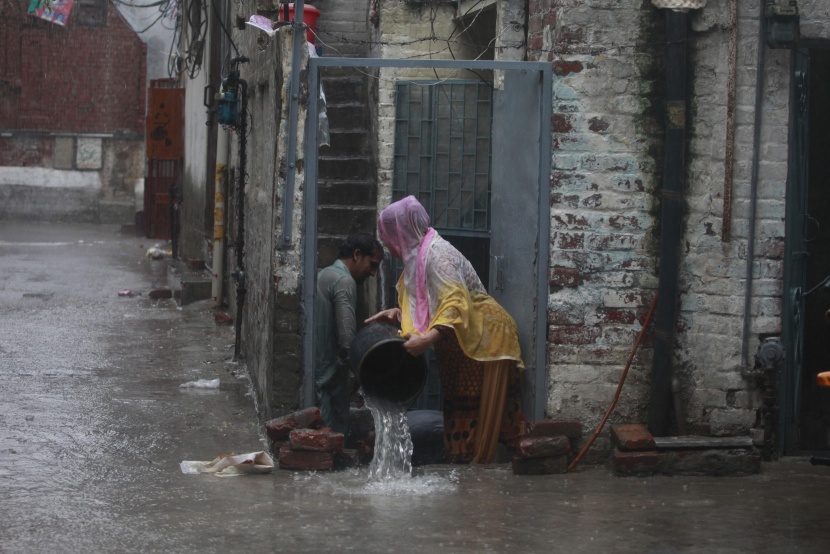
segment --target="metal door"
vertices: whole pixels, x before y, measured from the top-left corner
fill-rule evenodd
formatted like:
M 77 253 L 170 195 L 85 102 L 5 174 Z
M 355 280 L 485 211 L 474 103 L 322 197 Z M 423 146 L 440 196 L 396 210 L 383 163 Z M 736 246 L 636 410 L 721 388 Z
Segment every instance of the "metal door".
M 146 147 L 147 171 L 145 179 L 144 206 L 146 237 L 168 240 L 172 238 L 175 225 L 174 213 L 179 192 L 177 188 L 180 184 L 180 169 L 184 153 L 183 122 L 184 89 L 176 87 L 177 83 L 176 79 L 161 79 L 151 81 L 148 93 L 148 114 L 146 118 Z
M 793 99 L 793 123 L 790 144 L 790 168 L 788 178 L 786 200 L 784 285 L 782 339 L 786 350 L 785 365 L 780 378 L 779 400 L 781 411 L 779 430 L 781 435 L 780 446 L 784 453 L 791 453 L 797 448 L 798 438 L 803 347 L 804 291 L 808 259 L 808 248 L 806 230 L 807 220 L 807 198 L 809 178 L 809 80 L 809 50 L 800 49 L 795 52 Z
M 541 279 L 547 279 L 547 262 L 540 266 L 540 244 L 544 244 L 547 252 L 547 219 L 541 221 L 539 207 L 545 199 L 538 184 L 543 176 L 540 155 L 543 133 L 549 133 L 543 114 L 541 76 L 537 71 L 517 70 L 504 73 L 503 88 L 494 92 L 492 139 L 491 230 L 491 244 L 490 293 L 516 320 L 519 330 L 523 361 L 526 367 L 523 399 L 526 415 L 534 419 L 543 419 L 546 399 L 546 358 L 538 354 L 536 330 L 540 321 L 546 325 L 547 290 L 537 286 Z

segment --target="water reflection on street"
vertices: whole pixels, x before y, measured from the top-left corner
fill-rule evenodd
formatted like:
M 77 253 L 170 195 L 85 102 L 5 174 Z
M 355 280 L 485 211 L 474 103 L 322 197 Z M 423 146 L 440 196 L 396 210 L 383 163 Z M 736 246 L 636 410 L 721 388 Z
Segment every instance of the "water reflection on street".
M 225 478 L 183 474 L 178 467 L 182 460 L 210 460 L 223 453 L 243 453 L 265 449 L 244 365 L 233 360 L 233 326 L 216 326 L 209 304 L 179 307 L 173 299 L 151 300 L 145 292 L 168 283 L 166 264 L 144 258 L 147 243 L 106 226 L 36 225 L 0 222 L 0 543 L 4 553 L 119 552 L 586 552 L 761 552 L 830 552 L 830 469 L 797 457 L 764 465 L 760 476 L 727 478 L 686 477 L 618 478 L 607 467 L 585 467 L 568 475 L 514 476 L 508 465 L 415 467 L 412 477 L 374 483 L 365 467 L 335 472 L 289 472 Z M 219 378 L 219 389 L 182 389 L 181 383 Z M 144 292 L 131 298 L 117 296 L 124 288 Z

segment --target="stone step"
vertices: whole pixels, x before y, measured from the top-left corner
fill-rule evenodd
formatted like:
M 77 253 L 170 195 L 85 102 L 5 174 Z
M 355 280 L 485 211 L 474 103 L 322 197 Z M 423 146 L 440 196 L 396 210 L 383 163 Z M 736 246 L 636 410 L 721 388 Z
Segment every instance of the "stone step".
M 349 155 L 366 157 L 369 153 L 369 136 L 367 130 L 363 129 L 330 129 L 329 151 L 322 150 L 321 153 L 335 153 L 339 156 L 345 156 Z
M 364 83 L 364 79 L 360 76 L 349 75 L 337 76 L 324 75 L 322 78 L 322 85 L 326 100 L 327 105 L 333 106 L 344 103 L 363 102 L 365 98 L 366 91 Z
M 344 129 L 365 128 L 367 115 L 365 103 L 354 103 L 334 105 L 328 105 L 326 111 L 329 122 L 329 129 Z
M 210 299 L 212 292 L 212 278 L 210 272 L 205 269 L 203 265 L 200 269 L 197 264 L 190 263 L 190 265 L 184 261 L 171 259 L 168 265 L 168 286 L 175 291 L 180 291 L 179 296 L 180 305 L 184 306 L 198 301 Z
M 372 207 L 376 206 L 377 196 L 377 188 L 373 182 L 364 180 L 354 181 L 326 179 L 318 181 L 318 206 L 328 205 L 331 206 L 359 206 Z
M 652 437 L 657 450 L 678 450 L 701 449 L 729 449 L 754 448 L 752 438 L 748 436 L 729 437 L 687 436 L 677 436 L 673 437 Z
M 325 236 L 338 237 L 343 237 L 360 232 L 366 232 L 373 233 L 376 223 L 376 209 L 365 207 L 340 207 L 320 206 L 318 210 L 318 231 L 320 239 Z
M 336 156 L 322 155 L 318 160 L 318 171 L 319 179 L 368 180 L 373 177 L 373 166 L 372 161 L 369 157 L 347 156 Z
M 740 449 L 710 449 L 676 450 L 660 452 L 655 450 L 647 451 L 623 451 L 616 448 L 611 459 L 616 473 L 622 476 L 639 476 L 659 474 L 668 475 L 729 476 L 740 476 L 760 474 L 761 460 L 760 453 L 754 449 L 738 448 Z

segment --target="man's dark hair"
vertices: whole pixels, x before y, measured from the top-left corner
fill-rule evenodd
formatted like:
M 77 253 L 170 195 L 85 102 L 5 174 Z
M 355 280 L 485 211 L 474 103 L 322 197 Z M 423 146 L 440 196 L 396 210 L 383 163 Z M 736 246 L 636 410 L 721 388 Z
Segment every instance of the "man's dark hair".
M 338 257 L 342 259 L 350 258 L 355 250 L 359 250 L 361 254 L 366 256 L 383 255 L 383 248 L 377 239 L 368 233 L 360 233 L 349 236 L 339 248 Z

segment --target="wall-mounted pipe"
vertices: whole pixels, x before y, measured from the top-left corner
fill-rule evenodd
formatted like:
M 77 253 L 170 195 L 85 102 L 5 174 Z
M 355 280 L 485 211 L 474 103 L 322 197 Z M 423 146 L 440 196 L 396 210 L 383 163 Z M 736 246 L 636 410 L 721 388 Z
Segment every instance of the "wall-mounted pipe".
M 665 436 L 669 433 L 670 410 L 672 402 L 672 363 L 677 313 L 679 264 L 683 222 L 686 160 L 687 66 L 687 50 L 688 18 L 685 12 L 665 10 L 667 40 L 666 47 L 667 76 L 666 89 L 667 116 L 666 122 L 661 215 L 661 248 L 659 266 L 659 298 L 656 312 L 654 349 L 651 382 L 651 390 L 648 423 L 649 431 L 655 436 Z
M 757 207 L 758 174 L 762 117 L 762 102 L 763 98 L 766 42 L 765 37 L 766 33 L 765 2 L 760 2 L 757 48 L 757 66 L 756 71 L 752 165 L 750 188 L 750 207 L 748 231 L 744 304 L 744 317 L 742 333 L 742 367 L 749 367 L 749 341 L 751 317 L 751 303 L 753 284 L 753 266 L 755 251 L 755 232 Z
M 211 296 L 214 307 L 218 309 L 222 306 L 223 298 L 224 265 L 225 245 L 225 203 L 227 196 L 228 172 L 228 153 L 230 142 L 228 132 L 220 129 L 217 138 L 216 169 L 215 173 L 213 250 L 212 271 Z
M 292 26 L 294 32 L 293 43 L 293 51 L 291 73 L 289 86 L 288 143 L 286 157 L 286 173 L 285 188 L 283 193 L 282 234 L 277 248 L 284 249 L 290 247 L 292 240 L 295 174 L 297 170 L 297 135 L 299 115 L 299 93 L 301 74 L 300 64 L 302 60 L 303 49 L 307 49 L 305 27 L 303 22 L 304 12 L 304 0 L 296 0 L 294 4 L 295 16 Z
M 729 70 L 727 77 L 727 102 L 726 125 L 723 201 L 722 228 L 721 238 L 723 242 L 730 242 L 731 236 L 732 202 L 735 142 L 734 144 L 735 128 L 736 94 L 737 64 L 738 20 L 737 14 L 738 8 L 737 4 L 738 0 L 729 0 L 730 4 Z
M 245 184 L 247 172 L 247 84 L 245 80 L 239 79 L 240 104 L 239 117 L 239 123 L 237 127 L 239 165 L 237 174 L 237 237 L 236 252 L 237 264 L 232 274 L 237 286 L 237 301 L 235 317 L 235 332 L 234 355 L 237 360 L 241 353 L 241 342 L 242 324 L 246 294 L 246 287 L 244 265 L 245 224 Z

